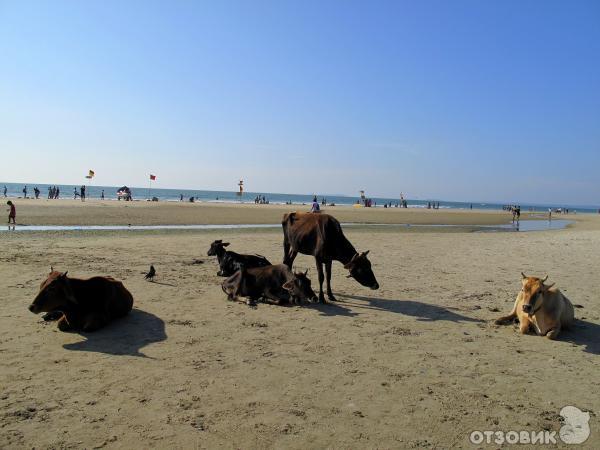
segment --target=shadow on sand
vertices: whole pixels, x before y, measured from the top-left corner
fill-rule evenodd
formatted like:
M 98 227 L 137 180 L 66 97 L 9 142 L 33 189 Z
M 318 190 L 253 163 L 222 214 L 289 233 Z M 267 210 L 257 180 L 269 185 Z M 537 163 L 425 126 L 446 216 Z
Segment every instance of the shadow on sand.
M 346 299 L 357 300 L 368 303 L 366 305 L 358 303 L 351 303 L 352 307 L 363 308 L 391 312 L 415 317 L 421 321 L 433 321 L 442 320 L 456 322 L 483 322 L 482 320 L 462 315 L 443 307 L 417 301 L 409 300 L 397 300 L 360 296 L 340 294 L 338 292 L 337 297 Z
M 311 304 L 310 307 L 318 311 L 321 316 L 337 316 L 354 317 L 360 314 L 354 311 L 349 308 L 338 302 L 328 302 L 326 303 L 319 303 Z
M 571 329 L 562 331 L 558 338 L 559 341 L 569 342 L 575 345 L 584 347 L 583 351 L 597 355 L 600 355 L 600 325 L 583 320 L 576 319 L 574 325 Z
M 148 357 L 139 350 L 147 345 L 163 341 L 167 338 L 164 321 L 152 314 L 138 309 L 133 309 L 126 317 L 117 320 L 107 326 L 107 327 L 91 333 L 77 333 L 87 338 L 83 341 L 62 346 L 68 350 L 104 353 L 114 355 L 123 355 Z

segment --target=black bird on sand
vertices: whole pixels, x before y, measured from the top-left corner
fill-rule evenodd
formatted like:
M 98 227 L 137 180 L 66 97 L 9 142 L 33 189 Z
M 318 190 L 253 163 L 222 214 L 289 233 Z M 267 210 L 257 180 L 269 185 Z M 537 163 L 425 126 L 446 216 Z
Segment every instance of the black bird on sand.
M 145 275 L 145 279 L 151 281 L 153 281 L 154 277 L 155 277 L 156 273 L 155 269 L 153 265 L 151 265 L 150 268 L 149 272 Z

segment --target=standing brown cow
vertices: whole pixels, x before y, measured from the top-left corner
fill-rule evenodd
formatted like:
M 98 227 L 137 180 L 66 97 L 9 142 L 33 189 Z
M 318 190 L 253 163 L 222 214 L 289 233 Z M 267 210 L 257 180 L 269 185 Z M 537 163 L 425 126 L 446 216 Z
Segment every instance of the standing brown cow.
M 88 332 L 101 328 L 112 320 L 126 315 L 131 311 L 133 303 L 133 297 L 121 282 L 109 277 L 94 277 L 87 279 L 67 278 L 67 272 L 61 273 L 53 270 L 41 285 L 40 291 L 28 309 L 33 313 L 61 311 L 62 315 L 58 321 L 58 327 L 61 331 L 80 330 Z
M 355 279 L 362 285 L 374 290 L 380 288 L 372 270 L 370 262 L 367 257 L 369 250 L 359 254 L 344 235 L 340 223 L 332 216 L 322 213 L 304 213 L 294 212 L 284 215 L 282 222 L 284 237 L 284 262 L 290 269 L 298 253 L 315 256 L 320 288 L 319 300 L 324 303 L 323 284 L 324 278 L 323 265 L 325 265 L 327 277 L 327 293 L 329 300 L 335 301 L 330 285 L 332 260 L 340 261 L 349 272 L 349 276 Z

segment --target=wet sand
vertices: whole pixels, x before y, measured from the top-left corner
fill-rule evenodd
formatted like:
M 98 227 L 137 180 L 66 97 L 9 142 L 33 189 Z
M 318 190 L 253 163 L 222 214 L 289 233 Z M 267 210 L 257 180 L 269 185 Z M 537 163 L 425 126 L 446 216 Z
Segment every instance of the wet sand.
M 2 286 L 0 290 L 0 377 L 3 387 L 0 399 L 0 448 L 419 448 L 474 448 L 467 439 L 472 430 L 560 430 L 560 409 L 568 404 L 592 412 L 591 435 L 583 448 L 599 448 L 600 292 L 597 281 L 600 262 L 600 219 L 581 215 L 574 227 L 560 231 L 521 233 L 411 232 L 350 226 L 344 231 L 360 252 L 367 249 L 381 288 L 374 292 L 347 278 L 341 264 L 334 263 L 333 288 L 339 303 L 284 308 L 260 303 L 255 309 L 225 300 L 215 259 L 205 255 L 211 241 L 219 237 L 230 242 L 233 251 L 262 253 L 275 263 L 282 260 L 281 230 L 214 230 L 208 231 L 7 233 L 0 235 Z M 51 265 L 74 276 L 110 275 L 123 281 L 136 298 L 133 314 L 94 334 L 63 333 L 26 310 Z M 268 206 L 179 205 L 63 203 L 41 206 L 17 204 L 19 213 L 37 223 L 68 223 L 79 217 L 83 223 L 114 223 L 125 210 L 129 220 L 173 223 L 173 219 L 221 223 L 234 215 L 242 223 L 279 221 L 284 207 Z M 492 320 L 508 312 L 520 287 L 520 272 L 549 276 L 578 307 L 576 327 L 553 342 L 541 337 L 519 335 L 514 326 L 494 326 Z M 498 220 L 503 214 L 435 211 L 355 210 L 341 208 L 333 213 L 343 221 L 426 220 Z M 297 268 L 310 268 L 309 276 L 317 283 L 313 259 L 299 255 Z M 159 273 L 155 283 L 144 282 L 143 274 L 152 262 Z

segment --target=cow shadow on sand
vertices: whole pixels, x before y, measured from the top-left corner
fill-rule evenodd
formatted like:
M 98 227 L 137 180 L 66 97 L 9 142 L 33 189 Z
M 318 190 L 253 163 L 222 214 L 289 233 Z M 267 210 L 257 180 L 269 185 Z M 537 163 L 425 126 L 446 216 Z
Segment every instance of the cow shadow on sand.
M 576 319 L 573 327 L 567 330 L 563 330 L 558 337 L 558 341 L 563 341 L 582 347 L 585 352 L 600 355 L 600 325 L 586 320 Z
M 145 346 L 166 340 L 165 324 L 163 320 L 151 313 L 138 309 L 134 309 L 125 317 L 114 321 L 104 328 L 91 333 L 77 332 L 86 339 L 82 341 L 63 345 L 66 350 L 104 353 L 112 355 L 125 355 L 143 357 L 148 357 L 140 351 Z
M 485 321 L 466 316 L 440 306 L 412 300 L 396 300 L 336 293 L 336 296 L 341 299 L 357 300 L 362 303 L 352 302 L 351 304 L 353 308 L 361 308 L 375 310 L 384 311 L 416 317 L 420 321 L 434 321 L 471 322 L 476 322 L 480 323 Z

